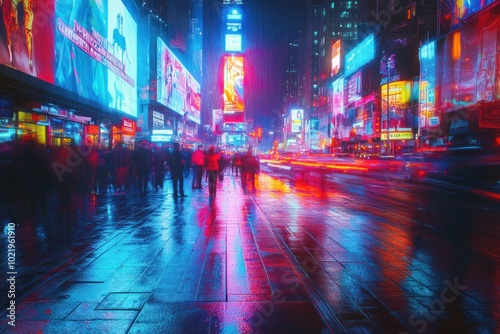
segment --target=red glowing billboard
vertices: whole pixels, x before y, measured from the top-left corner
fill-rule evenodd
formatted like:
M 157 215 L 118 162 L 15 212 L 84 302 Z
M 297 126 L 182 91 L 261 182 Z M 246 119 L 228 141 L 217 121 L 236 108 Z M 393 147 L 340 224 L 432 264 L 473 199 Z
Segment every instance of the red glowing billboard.
M 1 7 L 2 19 L 0 23 L 0 44 L 0 63 L 8 66 L 50 83 L 54 83 L 54 77 L 53 73 L 54 69 L 54 30 L 55 0 L 5 0 L 0 1 Z

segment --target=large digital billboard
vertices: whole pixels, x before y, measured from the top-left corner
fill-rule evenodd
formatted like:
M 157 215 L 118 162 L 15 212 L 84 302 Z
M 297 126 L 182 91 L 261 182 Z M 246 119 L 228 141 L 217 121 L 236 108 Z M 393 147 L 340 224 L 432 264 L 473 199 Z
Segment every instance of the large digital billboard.
M 332 101 L 333 107 L 333 117 L 336 118 L 338 114 L 344 114 L 344 79 L 343 77 L 338 79 L 333 82 L 333 97 Z
M 120 0 L 98 1 L 80 0 L 82 1 L 56 0 L 56 15 L 54 83 L 83 97 L 101 104 L 115 108 L 132 116 L 137 117 L 137 24 Z
M 54 83 L 54 77 L 53 73 L 54 65 L 54 0 L 0 0 L 2 16 L 2 20 L 0 20 L 0 64 L 6 65 L 50 83 Z
M 157 65 L 158 63 L 157 74 L 159 79 L 158 83 L 157 100 L 164 105 L 181 115 L 199 124 L 200 124 L 201 94 L 201 90 L 200 85 L 187 70 L 172 51 L 166 45 L 159 37 L 157 41 L 158 58 Z
M 136 86 L 137 74 L 137 25 L 128 11 L 120 0 L 108 0 L 108 38 L 110 51 L 113 56 L 108 58 L 108 88 L 109 106 L 122 111 L 133 116 L 137 116 L 137 90 Z
M 241 52 L 242 50 L 242 39 L 241 35 L 231 34 L 226 34 L 225 37 L 225 51 L 230 52 Z
M 337 40 L 336 42 L 332 42 L 332 59 L 331 64 L 332 62 L 332 67 L 331 76 L 334 76 L 338 74 L 340 70 L 341 64 L 341 40 Z
M 243 57 L 239 56 L 225 56 L 224 61 L 223 77 L 224 79 L 224 92 L 223 96 L 224 102 L 224 113 L 244 112 L 244 93 L 243 95 L 244 87 L 244 78 Z
M 344 73 L 345 77 L 349 76 L 353 73 L 358 69 L 369 62 L 374 59 L 375 55 L 375 39 L 372 33 L 350 52 L 346 55 L 344 63 L 345 69 Z
M 293 109 L 290 111 L 291 123 L 291 132 L 294 133 L 298 133 L 302 131 L 303 121 L 303 109 Z

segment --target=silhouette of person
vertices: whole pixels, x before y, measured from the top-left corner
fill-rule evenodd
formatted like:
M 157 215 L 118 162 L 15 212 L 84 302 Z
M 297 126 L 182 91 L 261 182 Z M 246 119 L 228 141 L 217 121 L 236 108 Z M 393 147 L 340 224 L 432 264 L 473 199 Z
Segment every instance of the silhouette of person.
M 174 149 L 169 158 L 169 164 L 171 173 L 173 189 L 174 195 L 173 193 L 174 198 L 180 197 L 186 197 L 184 193 L 183 184 L 183 170 L 185 162 L 182 155 L 179 143 L 174 143 Z

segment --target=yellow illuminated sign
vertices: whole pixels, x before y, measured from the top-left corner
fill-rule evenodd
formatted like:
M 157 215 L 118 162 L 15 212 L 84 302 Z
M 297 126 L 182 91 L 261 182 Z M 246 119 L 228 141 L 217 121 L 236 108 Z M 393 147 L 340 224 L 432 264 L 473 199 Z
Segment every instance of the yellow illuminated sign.
M 410 101 L 411 93 L 411 81 L 397 81 L 389 83 L 389 101 L 391 104 L 400 103 L 406 103 Z M 387 101 L 387 84 L 381 85 L 381 96 L 383 100 Z
M 413 139 L 413 135 L 412 132 L 390 132 L 389 135 L 389 140 L 400 140 Z M 381 140 L 387 140 L 387 133 L 381 133 Z

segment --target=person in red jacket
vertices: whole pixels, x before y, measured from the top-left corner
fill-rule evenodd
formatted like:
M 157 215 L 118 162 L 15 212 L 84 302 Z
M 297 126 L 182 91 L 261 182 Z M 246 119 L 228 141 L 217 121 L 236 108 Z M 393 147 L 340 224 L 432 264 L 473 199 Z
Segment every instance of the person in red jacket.
M 193 152 L 192 156 L 191 161 L 193 168 L 193 173 L 192 188 L 201 189 L 202 187 L 201 183 L 203 172 L 204 160 L 205 158 L 204 153 L 201 148 L 203 147 L 200 144 L 197 149 Z
M 210 197 L 216 198 L 216 191 L 217 181 L 219 170 L 219 160 L 220 158 L 218 153 L 216 153 L 214 147 L 210 146 L 208 153 L 205 159 L 205 168 L 208 172 L 209 192 Z

